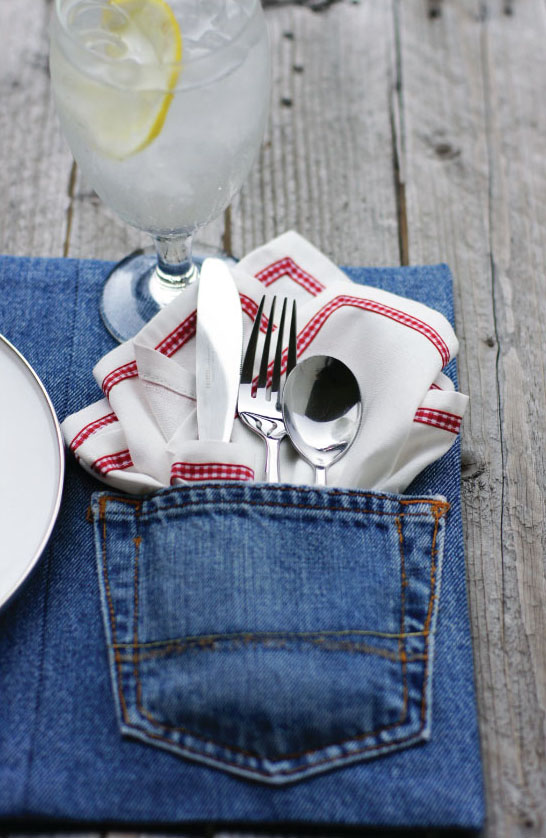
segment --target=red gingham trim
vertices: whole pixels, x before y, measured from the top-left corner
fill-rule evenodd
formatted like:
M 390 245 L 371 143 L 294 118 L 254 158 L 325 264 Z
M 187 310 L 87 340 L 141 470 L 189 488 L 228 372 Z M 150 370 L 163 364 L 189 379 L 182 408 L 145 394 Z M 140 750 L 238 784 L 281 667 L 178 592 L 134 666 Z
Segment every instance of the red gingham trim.
M 172 465 L 171 472 L 171 485 L 178 478 L 187 481 L 218 480 L 232 480 L 245 481 L 254 480 L 254 470 L 242 464 L 218 463 L 219 462 L 201 463 L 177 462 Z
M 114 386 L 124 380 L 137 377 L 138 373 L 136 361 L 131 361 L 113 370 L 103 379 L 101 387 L 105 396 L 108 397 L 110 392 Z
M 79 433 L 74 437 L 69 446 L 70 450 L 74 452 L 79 447 L 94 433 L 104 427 L 118 421 L 114 412 L 112 412 L 91 422 L 79 431 Z
M 251 298 L 245 294 L 241 294 L 240 298 L 242 310 L 253 320 L 255 319 L 258 309 L 258 304 Z
M 255 277 L 267 287 L 268 287 L 283 276 L 288 276 L 307 291 L 314 296 L 320 293 L 324 290 L 325 286 L 310 274 L 297 265 L 291 257 L 285 257 L 273 263 L 256 273 Z
M 355 298 L 343 295 L 334 298 L 315 314 L 299 334 L 297 338 L 297 353 L 298 357 L 307 349 L 330 316 L 336 311 L 346 306 L 351 306 L 376 313 L 394 320 L 419 332 L 431 342 L 439 352 L 444 366 L 448 363 L 450 357 L 449 348 L 439 333 L 428 324 L 406 313 L 368 299 Z M 281 372 L 285 370 L 288 351 L 286 347 L 282 357 Z M 268 366 L 268 383 L 270 383 L 274 362 L 274 358 Z
M 196 332 L 197 312 L 195 310 L 154 348 L 169 358 L 178 351 L 188 340 L 194 336 Z
M 444 367 L 448 362 L 450 357 L 449 348 L 439 333 L 427 323 L 407 313 L 375 301 L 368 299 L 357 298 L 345 295 L 341 295 L 334 298 L 317 313 L 298 336 L 298 354 L 304 350 L 311 342 L 327 320 L 335 311 L 345 306 L 351 306 L 375 313 L 389 318 L 420 333 L 430 341 L 440 353 Z
M 170 333 L 156 345 L 155 349 L 170 358 L 174 354 L 191 338 L 195 335 L 196 327 L 196 311 L 194 311 Z M 101 385 L 104 395 L 108 397 L 113 387 L 122 381 L 139 376 L 136 361 L 131 361 L 115 369 L 105 376 Z
M 125 449 L 116 453 L 98 458 L 91 466 L 93 470 L 104 476 L 110 472 L 110 471 L 127 469 L 133 465 L 129 450 Z
M 415 422 L 430 425 L 455 434 L 459 433 L 462 420 L 460 416 L 444 411 L 427 408 L 419 408 L 416 412 L 414 419 Z

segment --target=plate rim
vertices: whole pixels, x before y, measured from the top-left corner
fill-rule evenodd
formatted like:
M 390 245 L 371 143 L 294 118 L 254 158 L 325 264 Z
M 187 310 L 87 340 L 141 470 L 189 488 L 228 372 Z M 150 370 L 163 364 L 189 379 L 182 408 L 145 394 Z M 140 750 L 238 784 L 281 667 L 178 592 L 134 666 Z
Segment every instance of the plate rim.
M 24 572 L 18 579 L 13 587 L 4 595 L 0 594 L 0 610 L 8 603 L 29 577 L 42 555 L 50 538 L 59 513 L 63 492 L 65 468 L 65 453 L 64 442 L 59 422 L 51 399 L 42 381 L 30 363 L 24 356 L 5 336 L 0 333 L 0 343 L 4 344 L 15 356 L 18 361 L 26 368 L 36 383 L 50 415 L 53 425 L 57 444 L 56 449 L 59 461 L 59 476 L 54 503 L 48 524 L 35 551 Z

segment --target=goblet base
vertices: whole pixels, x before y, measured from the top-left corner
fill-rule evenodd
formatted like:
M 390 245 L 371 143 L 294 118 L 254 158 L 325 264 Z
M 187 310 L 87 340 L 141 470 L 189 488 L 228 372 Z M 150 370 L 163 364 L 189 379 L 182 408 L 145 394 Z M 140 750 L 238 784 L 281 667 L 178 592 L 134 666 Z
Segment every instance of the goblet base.
M 100 303 L 100 312 L 104 325 L 113 337 L 121 343 L 137 334 L 148 321 L 162 308 L 167 305 L 190 284 L 198 280 L 198 271 L 204 259 L 210 256 L 223 259 L 230 264 L 235 264 L 235 260 L 222 251 L 201 247 L 193 250 L 193 262 L 196 269 L 188 280 L 178 283 L 163 283 L 156 274 L 157 257 L 154 247 L 136 250 L 116 264 L 108 275 L 104 286 Z

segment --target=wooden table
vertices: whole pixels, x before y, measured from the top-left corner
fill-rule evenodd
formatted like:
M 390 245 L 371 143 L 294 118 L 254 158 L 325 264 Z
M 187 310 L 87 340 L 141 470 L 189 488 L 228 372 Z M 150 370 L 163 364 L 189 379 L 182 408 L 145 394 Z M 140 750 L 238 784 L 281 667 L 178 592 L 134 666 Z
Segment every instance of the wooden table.
M 546 594 L 544 488 L 546 269 L 545 63 L 546 13 L 544 0 L 345 0 L 315 3 L 269 3 L 267 13 L 272 38 L 274 82 L 270 123 L 261 153 L 246 186 L 225 215 L 203 233 L 201 241 L 226 247 L 236 257 L 290 227 L 299 231 L 339 264 L 384 265 L 448 262 L 454 272 L 461 389 L 471 395 L 463 429 L 463 490 L 469 593 L 488 810 L 487 838 L 545 837 L 546 833 Z M 80 175 L 63 140 L 51 102 L 47 64 L 50 0 L 0 0 L 0 139 L 0 252 L 31 255 L 118 258 L 147 239 L 124 226 L 98 199 Z

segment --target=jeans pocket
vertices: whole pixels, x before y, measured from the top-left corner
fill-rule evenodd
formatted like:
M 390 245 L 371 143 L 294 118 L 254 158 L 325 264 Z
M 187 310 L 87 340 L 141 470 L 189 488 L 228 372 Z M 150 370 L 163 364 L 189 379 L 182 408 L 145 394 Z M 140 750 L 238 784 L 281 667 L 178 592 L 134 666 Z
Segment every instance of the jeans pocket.
M 139 499 L 100 493 L 92 501 L 100 585 L 113 689 L 122 734 L 241 776 L 273 784 L 292 782 L 335 767 L 375 757 L 424 741 L 430 736 L 434 630 L 438 610 L 445 516 L 448 506 L 446 499 L 266 484 L 217 484 L 173 488 Z

